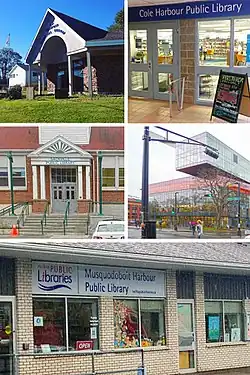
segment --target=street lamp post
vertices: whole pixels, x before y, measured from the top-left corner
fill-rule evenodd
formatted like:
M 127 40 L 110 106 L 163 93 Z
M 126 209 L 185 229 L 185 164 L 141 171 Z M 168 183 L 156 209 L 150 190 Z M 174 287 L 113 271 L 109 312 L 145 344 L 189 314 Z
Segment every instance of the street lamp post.
M 143 239 L 147 238 L 148 225 L 149 213 L 148 211 L 149 207 L 149 139 L 150 141 L 149 132 L 149 128 L 147 125 L 144 129 L 143 142 L 144 142 L 143 149 L 143 157 L 142 178 L 142 205 L 143 221 L 144 227 L 142 228 L 141 237 Z
M 7 155 L 8 160 L 9 158 L 10 172 L 10 182 L 11 198 L 11 214 L 14 215 L 15 215 L 14 208 L 14 195 L 13 172 L 13 158 L 12 153 L 10 150 Z
M 241 199 L 240 195 L 241 191 L 240 188 L 240 184 L 241 183 L 237 182 L 238 188 L 238 194 L 237 192 L 238 198 L 238 234 L 241 238 L 241 201 L 240 197 Z
M 177 200 L 178 192 L 175 192 L 175 200 L 174 204 L 175 216 L 175 223 L 174 228 L 177 232 L 178 229 L 177 218 L 177 208 L 178 210 L 177 205 Z
M 103 155 L 101 151 L 98 151 L 98 157 L 99 175 L 99 215 L 102 216 L 103 214 L 103 200 L 102 187 L 103 183 L 102 172 L 102 167 Z

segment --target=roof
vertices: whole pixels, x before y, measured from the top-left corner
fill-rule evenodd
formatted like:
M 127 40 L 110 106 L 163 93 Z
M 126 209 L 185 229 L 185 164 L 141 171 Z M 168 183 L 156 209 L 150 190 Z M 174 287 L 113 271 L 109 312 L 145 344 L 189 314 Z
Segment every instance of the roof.
M 44 240 L 29 242 L 25 239 L 22 243 L 11 240 L 5 243 L 0 243 L 1 256 L 13 256 L 36 260 L 68 262 L 85 264 L 108 265 L 160 269 L 187 270 L 231 274 L 250 274 L 250 244 L 245 242 L 240 244 L 236 242 L 213 242 L 207 243 L 202 240 L 198 242 L 187 241 L 182 243 L 178 243 L 173 241 L 166 242 L 146 241 L 137 241 L 131 240 L 116 242 L 89 241 L 85 242 L 81 242 L 72 240 L 60 242 L 59 240 L 50 240 L 44 243 Z
M 16 64 L 15 64 L 8 74 L 10 75 L 17 67 L 20 67 L 26 71 L 28 71 L 29 67 L 28 65 L 22 63 L 18 63 Z
M 80 36 L 85 40 L 89 40 L 102 38 L 107 34 L 107 30 L 101 29 L 79 20 L 60 12 L 54 10 L 54 9 L 48 8 L 61 19 L 72 29 Z
M 7 126 L 3 126 L 1 129 L 0 145 L 0 149 L 9 149 L 13 150 L 18 149 L 25 149 L 34 150 L 40 147 L 39 140 L 39 130 L 38 126 L 32 127 Z M 87 151 L 96 150 L 124 150 L 124 131 L 123 127 L 114 127 L 116 126 L 108 127 L 97 127 L 93 126 L 91 129 L 90 143 L 86 145 L 77 145 L 82 149 Z

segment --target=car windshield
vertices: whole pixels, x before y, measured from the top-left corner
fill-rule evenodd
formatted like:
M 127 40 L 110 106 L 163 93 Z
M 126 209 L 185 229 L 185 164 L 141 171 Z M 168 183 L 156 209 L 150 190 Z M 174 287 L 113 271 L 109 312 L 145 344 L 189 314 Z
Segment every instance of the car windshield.
M 124 230 L 124 224 L 120 223 L 114 224 L 116 223 L 109 224 L 111 223 L 106 223 L 108 224 L 100 224 L 98 227 L 98 232 L 123 232 Z

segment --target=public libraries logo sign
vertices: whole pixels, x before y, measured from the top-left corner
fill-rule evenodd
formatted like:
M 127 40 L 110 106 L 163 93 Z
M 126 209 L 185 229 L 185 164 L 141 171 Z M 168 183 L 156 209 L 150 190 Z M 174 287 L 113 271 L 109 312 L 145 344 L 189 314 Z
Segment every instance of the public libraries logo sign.
M 203 1 L 196 3 L 192 2 L 186 3 L 163 5 L 158 5 L 146 7 L 133 7 L 129 8 L 129 22 L 148 21 L 155 21 L 175 19 L 187 19 L 198 18 L 229 17 L 245 15 L 250 15 L 250 0 L 235 1 L 237 0 L 221 0 L 219 1 Z
M 75 266 L 65 264 L 55 263 L 47 263 L 33 262 L 33 292 L 52 292 L 62 294 L 72 293 L 76 292 L 77 282 L 77 270 Z

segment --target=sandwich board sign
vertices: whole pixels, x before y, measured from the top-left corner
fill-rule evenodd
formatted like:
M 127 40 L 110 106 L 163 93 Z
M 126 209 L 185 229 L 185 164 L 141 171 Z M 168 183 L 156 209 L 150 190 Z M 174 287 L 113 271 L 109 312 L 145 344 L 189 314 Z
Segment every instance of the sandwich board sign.
M 238 118 L 239 114 L 250 117 L 250 91 L 248 79 L 248 74 L 239 74 L 235 73 L 227 72 L 221 70 L 220 73 L 211 116 L 211 121 L 213 116 L 231 123 L 237 123 Z

